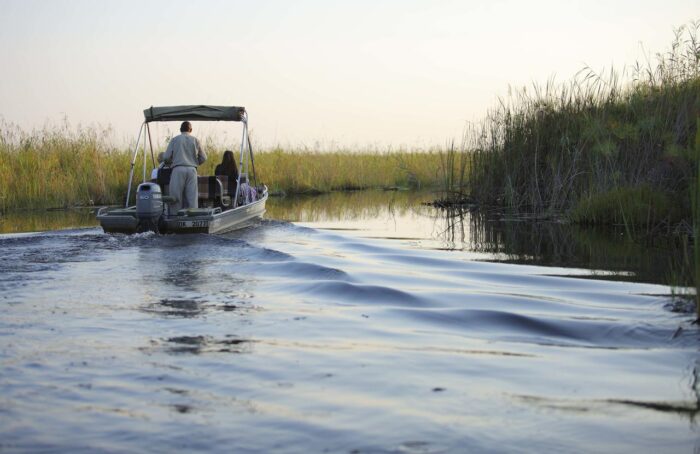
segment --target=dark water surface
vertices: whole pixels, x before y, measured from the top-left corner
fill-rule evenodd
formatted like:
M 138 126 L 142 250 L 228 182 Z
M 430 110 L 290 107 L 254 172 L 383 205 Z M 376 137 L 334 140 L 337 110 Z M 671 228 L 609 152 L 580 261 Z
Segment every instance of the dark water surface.
M 629 245 L 617 237 L 578 232 L 558 224 L 539 229 L 465 219 L 461 225 L 440 218 L 434 209 L 417 204 L 428 196 L 408 193 L 353 193 L 311 198 L 270 200 L 268 218 L 253 228 L 223 236 L 104 235 L 89 217 L 67 220 L 74 229 L 0 235 L 0 452 L 372 452 L 428 453 L 451 452 L 691 452 L 700 449 L 697 421 L 699 390 L 697 378 L 699 335 L 682 301 L 664 284 L 674 251 Z

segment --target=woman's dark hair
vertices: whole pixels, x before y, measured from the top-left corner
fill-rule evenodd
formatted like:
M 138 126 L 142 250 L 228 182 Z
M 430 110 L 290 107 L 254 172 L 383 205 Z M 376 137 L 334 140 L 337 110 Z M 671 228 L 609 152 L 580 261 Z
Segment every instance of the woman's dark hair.
M 233 152 L 229 150 L 226 150 L 223 155 L 221 166 L 217 166 L 218 174 L 222 173 L 229 176 L 236 177 L 238 176 L 238 172 Z

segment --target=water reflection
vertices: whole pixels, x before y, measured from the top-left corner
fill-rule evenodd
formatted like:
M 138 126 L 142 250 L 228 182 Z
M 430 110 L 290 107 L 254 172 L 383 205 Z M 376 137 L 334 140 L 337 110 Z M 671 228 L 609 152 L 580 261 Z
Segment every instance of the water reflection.
M 139 349 L 145 353 L 151 355 L 161 352 L 176 355 L 196 355 L 222 353 L 245 354 L 252 353 L 254 341 L 229 334 L 221 337 L 217 337 L 210 335 L 184 335 L 174 336 L 162 339 L 152 339 L 149 346 Z M 185 394 L 187 391 L 179 390 L 169 390 L 176 394 Z
M 427 207 L 422 207 L 422 203 L 433 199 L 434 195 L 429 192 L 365 190 L 367 191 L 336 192 L 314 196 L 295 196 L 280 198 L 270 198 L 267 204 L 267 218 L 297 222 L 354 221 L 360 221 L 364 222 L 381 217 L 401 217 L 416 211 L 433 211 Z
M 90 208 L 79 209 L 48 211 L 27 211 L 4 213 L 0 214 L 0 234 L 28 232 L 34 232 L 72 228 L 91 227 L 98 225 L 95 216 L 95 210 Z
M 198 287 L 202 282 L 205 277 L 201 271 L 202 265 L 196 261 L 182 261 L 180 257 L 179 260 L 169 264 L 162 278 L 164 284 L 176 287 L 183 291 L 196 291 Z
M 502 261 L 513 263 L 528 263 L 547 266 L 570 267 L 606 271 L 611 273 L 598 273 L 597 278 L 613 278 L 617 280 L 625 280 L 683 286 L 691 285 L 693 269 L 688 261 L 682 259 L 689 255 L 688 245 L 670 237 L 655 237 L 652 242 L 635 241 L 626 236 L 623 227 L 595 228 L 585 228 L 561 222 L 524 222 L 516 220 L 493 219 L 490 215 L 482 213 L 470 213 L 459 218 L 453 218 L 453 227 L 462 236 L 469 231 L 469 250 L 496 255 Z
M 250 353 L 252 350 L 252 341 L 245 339 L 238 338 L 232 335 L 227 335 L 221 339 L 217 339 L 211 336 L 196 335 L 198 336 L 178 336 L 169 338 L 165 340 L 167 352 L 175 354 L 191 354 L 195 355 L 214 352 L 221 353 L 234 353 L 238 354 L 245 353 Z
M 164 298 L 143 307 L 143 312 L 152 314 L 156 314 L 168 318 L 196 318 L 214 312 L 235 312 L 241 315 L 248 314 L 252 308 L 241 303 L 227 302 L 218 303 L 207 301 L 201 301 L 197 299 L 186 299 Z
M 266 218 L 306 224 L 316 228 L 355 231 L 364 236 L 413 240 L 413 246 L 436 249 L 460 250 L 482 255 L 476 259 L 602 270 L 598 277 L 647 282 L 684 287 L 692 283 L 693 269 L 689 245 L 677 239 L 658 237 L 644 243 L 629 240 L 623 228 L 592 229 L 556 222 L 526 222 L 519 220 L 508 220 L 495 213 L 475 213 L 456 210 L 441 210 L 424 204 L 436 198 L 432 192 L 370 190 L 351 192 L 337 192 L 315 196 L 296 196 L 268 199 Z M 96 226 L 94 213 L 88 210 L 13 213 L 0 216 L 0 233 Z M 162 257 L 161 281 L 188 291 L 194 291 L 207 278 L 199 273 L 202 264 L 194 261 L 169 265 L 168 257 Z M 173 241 L 172 248 L 186 248 L 197 241 L 191 237 L 183 236 Z
M 565 398 L 544 398 L 540 396 L 520 395 L 516 395 L 511 397 L 517 402 L 551 411 L 578 413 L 584 414 L 608 410 L 612 407 L 630 407 L 655 412 L 674 414 L 681 418 L 687 419 L 689 423 L 695 424 L 697 416 L 700 411 L 697 403 L 632 400 L 626 399 L 580 400 Z
M 198 301 L 190 299 L 161 299 L 156 303 L 148 305 L 144 310 L 144 312 L 156 313 L 168 317 L 173 317 L 192 318 L 201 315 L 204 311 L 203 305 Z
M 333 193 L 318 197 L 300 197 L 273 200 L 268 211 L 270 217 L 309 224 L 315 227 L 361 232 L 365 236 L 422 240 L 414 245 L 430 248 L 457 250 L 481 254 L 477 259 L 484 260 L 597 270 L 595 278 L 657 283 L 682 287 L 691 285 L 694 270 L 687 257 L 692 257 L 688 244 L 674 238 L 661 236 L 643 241 L 629 239 L 622 227 L 600 228 L 586 228 L 560 222 L 535 222 L 504 218 L 501 214 L 494 212 L 472 212 L 460 210 L 442 210 L 424 204 L 434 198 L 434 194 L 427 192 L 401 192 L 363 191 L 355 193 Z

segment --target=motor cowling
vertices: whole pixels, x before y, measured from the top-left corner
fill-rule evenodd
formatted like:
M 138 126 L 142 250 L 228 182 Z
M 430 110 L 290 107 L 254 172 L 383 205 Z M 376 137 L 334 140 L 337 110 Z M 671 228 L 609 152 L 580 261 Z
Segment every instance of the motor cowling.
M 157 231 L 159 221 L 164 211 L 164 206 L 161 189 L 159 185 L 155 183 L 143 183 L 138 186 L 136 196 L 136 214 L 138 221 L 140 231 L 145 231 L 150 230 Z

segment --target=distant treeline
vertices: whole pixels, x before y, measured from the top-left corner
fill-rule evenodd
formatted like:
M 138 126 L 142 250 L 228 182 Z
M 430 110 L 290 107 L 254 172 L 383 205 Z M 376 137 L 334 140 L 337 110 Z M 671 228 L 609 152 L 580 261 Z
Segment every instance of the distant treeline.
M 75 130 L 68 127 L 46 128 L 29 132 L 7 123 L 0 123 L 0 210 L 116 204 L 125 202 L 132 150 L 110 146 L 107 132 L 92 128 Z M 256 153 L 255 164 L 259 182 L 267 184 L 273 193 L 318 193 L 347 189 L 406 187 L 429 187 L 438 185 L 439 151 L 420 151 L 402 150 L 387 152 L 318 151 L 274 149 Z M 221 161 L 222 149 L 209 150 L 209 159 L 199 170 L 200 175 L 213 174 L 214 167 Z M 134 181 L 138 183 L 143 178 L 141 157 L 135 167 Z M 147 174 L 151 170 L 149 151 Z
M 479 204 L 502 207 L 513 214 L 534 217 L 564 216 L 582 224 L 619 224 L 666 229 L 692 222 L 691 202 L 698 187 L 698 166 L 700 162 L 700 134 L 698 130 L 700 111 L 700 46 L 697 23 L 677 29 L 670 50 L 656 55 L 645 64 L 638 64 L 621 74 L 612 70 L 603 76 L 586 67 L 569 83 L 557 84 L 553 82 L 516 91 L 490 111 L 483 122 L 472 127 L 461 146 L 455 146 L 447 153 L 448 175 L 445 186 L 449 200 L 473 200 Z

